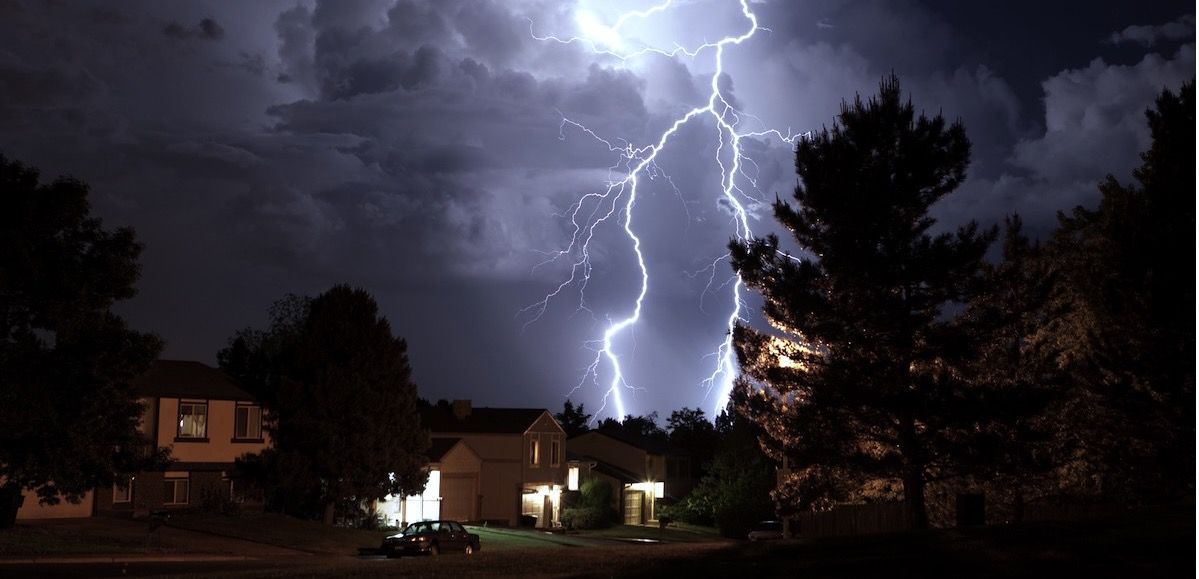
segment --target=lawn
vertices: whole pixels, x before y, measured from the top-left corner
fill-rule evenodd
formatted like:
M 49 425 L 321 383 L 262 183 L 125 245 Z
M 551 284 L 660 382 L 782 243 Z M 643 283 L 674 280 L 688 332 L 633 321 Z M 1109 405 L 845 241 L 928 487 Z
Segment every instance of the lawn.
M 8 557 L 17 556 L 22 557 L 56 555 L 168 553 L 186 549 L 186 545 L 167 537 L 149 534 L 147 524 L 121 520 L 86 519 L 40 521 L 35 523 L 19 522 L 15 527 L 0 531 L 0 556 Z
M 349 555 L 356 554 L 359 548 L 379 546 L 384 537 L 395 532 L 331 527 L 319 523 L 271 513 L 228 515 L 197 513 L 175 514 L 168 523 L 170 527 L 302 551 L 315 554 Z
M 1025 577 L 1194 577 L 1194 520 L 1192 511 L 1082 523 L 1032 523 L 1017 525 L 752 544 L 744 541 L 613 545 L 582 549 L 487 550 L 470 557 L 460 555 L 392 560 L 315 560 L 298 574 L 308 577 L 375 577 L 405 575 L 428 577 L 615 577 L 814 577 L 818 578 L 897 577 L 943 578 L 966 577 L 985 579 Z M 239 577 L 295 577 L 298 569 L 242 571 Z
M 469 532 L 479 534 L 482 551 L 500 551 L 518 549 L 537 549 L 587 546 L 589 543 L 570 536 L 532 531 L 514 530 L 491 527 L 467 527 Z
M 635 525 L 616 525 L 605 529 L 590 530 L 577 532 L 579 537 L 616 540 L 623 539 L 641 539 L 658 540 L 667 542 L 694 543 L 721 541 L 725 541 L 714 528 L 694 526 L 672 526 L 665 529 L 660 529 L 656 527 Z

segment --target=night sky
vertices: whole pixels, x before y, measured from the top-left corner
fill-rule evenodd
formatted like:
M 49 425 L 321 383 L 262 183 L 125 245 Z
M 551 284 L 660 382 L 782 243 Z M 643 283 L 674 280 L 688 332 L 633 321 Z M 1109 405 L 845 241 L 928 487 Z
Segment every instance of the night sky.
M 264 324 L 267 306 L 288 292 L 313 295 L 345 281 L 373 292 L 397 334 L 407 338 L 421 396 L 474 399 L 476 405 L 559 407 L 595 354 L 584 344 L 632 307 L 638 274 L 628 241 L 615 220 L 598 228 L 590 250 L 594 268 L 581 312 L 577 285 L 563 291 L 534 325 L 521 312 L 570 276 L 568 261 L 533 267 L 570 242 L 571 226 L 563 214 L 579 196 L 601 190 L 619 156 L 577 128 L 559 129 L 566 116 L 613 143 L 651 144 L 680 115 L 705 101 L 714 63 L 710 51 L 693 58 L 649 55 L 624 61 L 592 53 L 586 44 L 539 41 L 531 35 L 579 36 L 579 10 L 612 24 L 623 10 L 648 8 L 653 2 L 482 0 L 176 3 L 0 0 L 0 153 L 41 168 L 46 178 L 68 173 L 92 184 L 93 211 L 110 226 L 133 225 L 145 246 L 140 294 L 120 308 L 134 328 L 156 332 L 168 342 L 163 356 L 215 363 L 215 353 L 238 327 Z M 751 126 L 803 132 L 830 125 L 843 99 L 875 93 L 880 77 L 894 70 L 918 108 L 962 120 L 974 147 L 969 181 L 935 210 L 944 228 L 973 218 L 989 225 L 1017 211 L 1037 236 L 1051 231 L 1056 211 L 1098 202 L 1096 183 L 1109 172 L 1126 181 L 1150 140 L 1143 113 L 1163 87 L 1175 89 L 1195 75 L 1193 3 L 1178 1 L 772 1 L 749 4 L 764 30 L 727 52 L 722 86 Z M 730 307 L 728 264 L 718 264 L 710 293 L 706 268 L 734 235 L 730 211 L 721 200 L 714 124 L 702 119 L 683 127 L 660 156 L 655 179 L 644 179 L 634 219 L 651 277 L 641 320 L 618 346 L 632 391 L 624 399 L 630 413 L 714 404 L 699 383 L 711 372 Z M 624 28 L 623 46 L 694 46 L 746 29 L 736 0 L 687 1 Z M 741 144 L 755 163 L 742 186 L 765 202 L 789 197 L 796 180 L 788 144 L 749 138 Z M 746 201 L 755 233 L 775 232 L 767 206 Z M 585 384 L 572 398 L 598 409 L 603 388 Z

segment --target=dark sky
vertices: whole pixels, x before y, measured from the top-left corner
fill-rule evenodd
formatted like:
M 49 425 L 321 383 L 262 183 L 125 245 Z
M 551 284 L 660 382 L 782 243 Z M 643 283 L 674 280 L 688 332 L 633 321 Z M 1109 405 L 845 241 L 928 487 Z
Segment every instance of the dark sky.
M 263 324 L 269 303 L 287 293 L 314 294 L 343 281 L 371 290 L 398 334 L 407 338 L 421 394 L 429 398 L 473 397 L 475 404 L 559 407 L 595 355 L 586 343 L 632 309 L 638 273 L 629 241 L 615 219 L 596 229 L 585 311 L 579 311 L 579 286 L 570 286 L 526 329 L 520 312 L 570 276 L 565 262 L 533 267 L 570 242 L 571 225 L 563 215 L 581 195 L 603 191 L 620 156 L 576 128 L 559 129 L 564 115 L 614 144 L 651 145 L 674 119 L 707 99 L 713 51 L 692 58 L 649 55 L 623 60 L 592 53 L 586 45 L 535 40 L 530 34 L 576 36 L 583 10 L 610 26 L 623 10 L 649 8 L 651 1 L 374 0 L 350 2 L 113 2 L 0 0 L 0 152 L 41 168 L 46 177 L 71 174 L 92 184 L 94 211 L 110 225 L 133 225 L 145 247 L 140 295 L 120 308 L 135 328 L 156 332 L 167 341 L 166 356 L 210 362 L 236 328 Z M 1159 91 L 1195 77 L 1193 3 L 1178 1 L 771 1 L 748 4 L 765 29 L 726 52 L 722 86 L 749 126 L 806 132 L 830 124 L 843 98 L 874 92 L 881 76 L 894 70 L 919 109 L 962 119 L 975 148 L 970 180 L 935 210 L 945 226 L 973 219 L 988 224 L 1019 211 L 1036 234 L 1049 232 L 1056 211 L 1097 201 L 1096 183 L 1108 172 L 1126 180 L 1149 140 L 1142 113 Z M 634 220 L 651 278 L 640 321 L 616 343 L 631 390 L 623 397 L 629 413 L 714 404 L 700 383 L 711 371 L 731 305 L 729 286 L 705 293 L 710 265 L 734 233 L 727 205 L 721 203 L 716 127 L 700 118 L 680 130 L 642 181 Z M 695 46 L 746 29 L 736 0 L 677 0 L 675 6 L 622 28 L 622 46 Z M 769 139 L 745 139 L 744 151 L 754 162 L 740 182 L 749 197 L 788 196 L 795 180 L 788 146 Z M 773 231 L 769 215 L 745 198 L 755 233 Z M 586 384 L 572 397 L 596 410 L 603 388 Z M 725 263 L 717 265 L 714 287 L 732 275 Z

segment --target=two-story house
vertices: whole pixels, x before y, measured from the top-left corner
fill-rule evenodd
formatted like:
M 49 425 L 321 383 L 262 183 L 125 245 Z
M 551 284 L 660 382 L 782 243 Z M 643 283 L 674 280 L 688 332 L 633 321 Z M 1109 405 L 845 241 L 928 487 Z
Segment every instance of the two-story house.
M 424 519 L 446 518 L 467 521 L 490 521 L 513 526 L 518 525 L 522 516 L 535 517 L 537 527 L 553 527 L 559 522 L 561 493 L 566 483 L 565 433 L 548 410 L 515 408 L 473 408 L 470 400 L 455 400 L 449 407 L 437 406 L 421 410 L 422 426 L 430 430 L 432 443 L 429 481 L 423 494 L 383 501 L 379 506 L 387 518 L 409 523 Z
M 243 484 L 234 473 L 235 459 L 247 453 L 257 453 L 268 447 L 271 442 L 263 427 L 263 411 L 253 398 L 220 370 L 195 361 L 159 360 L 133 383 L 144 409 L 138 429 L 157 446 L 169 449 L 173 460 L 165 471 L 141 472 L 107 489 L 97 489 L 78 504 L 64 503 L 53 506 L 38 505 L 36 496 L 28 495 L 17 518 L 30 519 L 70 516 L 83 517 L 98 514 L 143 516 L 155 510 L 199 507 L 206 501 L 230 501 L 250 505 L 261 504 L 261 494 Z

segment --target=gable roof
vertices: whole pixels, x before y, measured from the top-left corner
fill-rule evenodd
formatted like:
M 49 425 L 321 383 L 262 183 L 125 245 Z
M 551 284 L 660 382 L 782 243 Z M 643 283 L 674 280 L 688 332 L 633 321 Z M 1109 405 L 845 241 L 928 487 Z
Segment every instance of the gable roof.
M 139 395 L 151 397 L 161 397 L 253 401 L 254 397 L 240 387 L 234 379 L 220 370 L 195 361 L 171 360 L 156 360 L 150 369 L 133 381 L 133 386 Z
M 512 408 L 472 408 L 469 415 L 461 419 L 457 418 L 451 408 L 435 407 L 421 409 L 421 417 L 422 425 L 435 433 L 465 433 L 480 434 L 487 433 L 510 434 L 521 434 L 528 430 L 548 410 L 542 409 Z
M 598 472 L 607 475 L 623 483 L 630 483 L 641 482 L 641 478 L 637 474 L 630 471 L 594 457 L 585 454 L 573 453 L 568 451 L 567 454 L 568 461 L 572 460 L 591 463 L 591 471 Z
M 430 462 L 435 463 L 441 462 L 444 458 L 462 439 L 454 436 L 449 438 L 435 438 L 431 440 L 431 444 L 429 448 L 425 453 Z
M 577 438 L 589 435 L 601 435 L 650 454 L 657 455 L 663 455 L 672 454 L 668 443 L 646 438 L 632 436 L 624 433 L 607 430 L 598 429 L 588 431 L 571 438 Z

